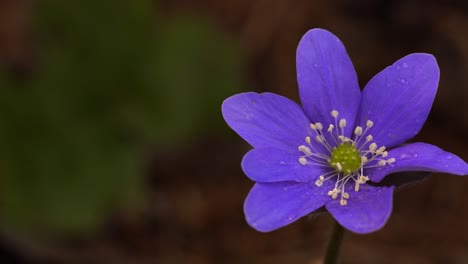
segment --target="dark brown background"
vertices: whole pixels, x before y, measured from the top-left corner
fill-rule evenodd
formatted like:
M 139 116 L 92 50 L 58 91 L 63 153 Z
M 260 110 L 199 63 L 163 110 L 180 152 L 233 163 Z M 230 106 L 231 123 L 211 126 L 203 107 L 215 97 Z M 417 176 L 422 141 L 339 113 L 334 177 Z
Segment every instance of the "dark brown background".
M 312 219 L 304 218 L 289 226 L 271 233 L 258 233 L 244 222 L 242 210 L 243 201 L 252 184 L 242 173 L 239 165 L 242 156 L 250 147 L 232 132 L 227 130 L 224 135 L 203 134 L 182 148 L 155 154 L 148 179 L 148 205 L 140 215 L 115 214 L 97 233 L 86 239 L 63 238 L 45 245 L 24 243 L 3 238 L 1 244 L 2 263 L 284 263 L 320 263 L 333 220 L 328 214 Z M 245 91 L 270 91 L 298 100 L 295 67 L 295 50 L 300 38 L 308 29 L 319 27 L 330 30 L 343 41 L 354 64 L 362 87 L 375 74 L 401 57 L 414 52 L 427 52 L 435 55 L 442 71 L 438 94 L 428 121 L 422 131 L 414 140 L 427 142 L 457 154 L 468 161 L 468 14 L 467 1 L 393 1 L 349 0 L 345 1 L 227 0 L 160 1 L 165 14 L 172 15 L 188 11 L 203 15 L 218 28 L 234 37 L 247 56 L 246 73 L 248 79 Z M 342 263 L 468 263 L 468 197 L 465 191 L 468 187 L 468 180 L 461 177 L 439 174 L 420 184 L 403 189 L 395 195 L 393 214 L 383 230 L 367 235 L 345 234 L 341 256 Z M 4 65 L 27 65 L 29 50 L 34 49 L 29 41 L 28 19 L 32 6 L 32 0 L 0 1 L 0 59 Z

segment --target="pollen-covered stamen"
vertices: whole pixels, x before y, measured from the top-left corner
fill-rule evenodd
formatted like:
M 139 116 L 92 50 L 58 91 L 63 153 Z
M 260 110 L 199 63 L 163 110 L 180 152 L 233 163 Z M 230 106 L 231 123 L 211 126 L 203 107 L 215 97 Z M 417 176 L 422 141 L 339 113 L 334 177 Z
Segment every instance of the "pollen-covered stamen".
M 346 119 L 341 119 L 339 123 L 339 126 L 341 130 L 341 135 L 344 136 L 344 129 L 346 126 Z
M 350 194 L 346 192 L 347 181 L 354 180 L 354 191 L 358 193 L 361 185 L 369 181 L 369 177 L 364 175 L 364 169 L 391 165 L 396 161 L 395 158 L 388 158 L 388 153 L 385 146 L 378 146 L 373 140 L 373 136 L 367 132 L 375 125 L 372 120 L 366 120 L 365 127 L 356 125 L 350 138 L 345 135 L 345 129 L 347 125 L 346 119 L 342 118 L 338 119 L 339 114 L 337 110 L 332 110 L 331 115 L 334 119 L 334 124 L 329 124 L 327 130 L 329 137 L 324 135 L 324 126 L 319 122 L 310 124 L 310 127 L 316 134 L 314 138 L 306 137 L 305 140 L 308 146 L 302 145 L 297 149 L 305 155 L 299 157 L 298 162 L 302 165 L 307 165 L 311 164 L 319 166 L 331 168 L 332 170 L 322 175 L 315 181 L 315 185 L 319 187 L 323 186 L 324 182 L 331 179 L 336 179 L 334 187 L 326 193 L 333 199 L 337 199 L 340 194 L 340 204 L 344 206 L 347 205 Z M 313 145 L 318 143 L 324 147 L 320 153 Z M 327 141 L 327 137 L 333 139 L 333 141 Z M 323 153 L 325 148 L 329 153 Z
M 366 127 L 365 129 L 362 133 L 362 137 L 357 137 L 355 138 L 356 146 L 360 146 L 359 145 L 360 141 L 364 135 L 366 135 L 369 129 L 374 125 L 373 121 L 369 120 L 368 119 L 366 123 Z M 368 142 L 372 141 L 373 139 L 372 135 L 368 135 L 366 138 L 366 142 L 362 144 L 364 145 L 362 146 L 359 147 L 361 147 L 365 146 Z
M 329 172 L 319 176 L 319 179 L 316 180 L 315 185 L 319 186 L 318 187 L 322 186 L 324 182 L 336 176 L 337 176 L 338 173 L 335 171 L 331 171 Z
M 311 148 L 308 148 L 310 147 L 304 145 L 300 145 L 297 150 L 301 152 L 305 155 L 298 157 L 298 162 L 302 165 L 306 165 L 311 164 L 319 166 L 327 167 L 327 165 L 328 157 L 320 153 L 312 152 Z M 310 139 L 311 138 L 307 137 L 306 142 L 310 143 Z
M 323 125 L 320 123 L 318 122 L 314 124 L 310 123 L 310 128 L 315 131 L 316 135 L 315 140 L 322 145 L 330 152 L 332 152 L 332 147 L 325 137 L 322 130 L 323 130 Z

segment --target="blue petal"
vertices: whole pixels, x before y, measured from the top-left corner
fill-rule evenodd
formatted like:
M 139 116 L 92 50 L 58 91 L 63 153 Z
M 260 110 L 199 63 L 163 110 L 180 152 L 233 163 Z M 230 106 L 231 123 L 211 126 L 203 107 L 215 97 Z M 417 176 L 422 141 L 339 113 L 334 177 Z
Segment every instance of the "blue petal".
M 374 141 L 380 146 L 385 146 L 389 148 L 396 146 L 410 139 L 418 133 L 425 122 L 431 108 L 437 89 L 439 78 L 439 69 L 436 60 L 431 54 L 411 54 L 399 60 L 379 73 L 372 79 L 368 83 L 363 91 L 361 106 L 358 123 L 364 127 L 367 120 L 374 120 L 374 126 L 370 131 L 374 138 Z
M 314 29 L 307 32 L 302 38 L 297 49 L 296 61 L 297 65 L 297 78 L 299 87 L 299 91 L 304 110 L 308 117 L 314 122 L 322 122 L 324 126 L 335 123 L 334 118 L 329 114 L 333 110 L 337 110 L 340 114 L 339 118 L 346 118 L 348 125 L 344 132 L 347 136 L 351 135 L 359 105 L 360 99 L 360 91 L 357 76 L 353 65 L 341 41 L 334 34 L 322 29 Z
M 410 171 L 425 171 L 447 173 L 458 175 L 468 175 L 468 164 L 457 156 L 432 145 L 423 143 L 413 143 L 388 151 L 388 158 L 394 158 L 397 160 L 391 165 L 370 169 L 366 171 L 372 182 L 380 182 L 386 175 L 397 172 Z
M 394 187 L 373 187 L 369 185 L 362 185 L 358 193 L 351 189 L 349 192 L 350 197 L 347 201 L 347 205 L 340 205 L 340 199 L 332 200 L 326 204 L 326 208 L 341 225 L 352 232 L 363 234 L 374 232 L 382 228 L 385 224 L 390 216 L 392 211 L 393 193 Z
M 262 148 L 260 149 L 254 149 L 248 152 L 244 157 L 242 161 L 242 167 L 245 174 L 251 179 L 257 182 L 272 182 L 285 181 L 308 182 L 316 179 L 331 169 L 328 167 L 321 167 L 312 164 L 302 165 L 298 162 L 301 153 L 298 151 L 291 153 L 281 150 L 273 148 Z
M 302 109 L 298 104 L 284 97 L 270 93 L 257 94 L 259 93 L 248 92 L 235 95 L 225 100 L 222 106 L 222 113 L 224 118 L 228 125 L 253 147 L 258 148 L 272 147 L 290 151 L 297 150 L 298 146 L 304 144 L 305 137 L 309 135 L 309 121 Z
M 245 216 L 248 224 L 258 231 L 265 232 L 269 232 L 289 224 L 321 207 L 330 199 L 326 194 L 330 190 L 331 186 L 323 186 L 319 188 L 312 184 L 308 183 L 286 182 L 278 182 L 276 183 L 258 183 L 254 185 L 245 201 L 244 208 Z

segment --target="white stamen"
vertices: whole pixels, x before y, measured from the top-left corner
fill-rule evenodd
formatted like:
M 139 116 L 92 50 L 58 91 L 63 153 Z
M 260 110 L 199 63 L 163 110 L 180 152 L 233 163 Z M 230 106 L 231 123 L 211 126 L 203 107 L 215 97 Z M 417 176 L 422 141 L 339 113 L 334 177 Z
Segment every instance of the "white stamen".
M 299 146 L 298 150 L 309 156 L 310 155 L 312 154 L 311 149 L 304 145 L 300 145 L 302 146 Z
M 324 143 L 324 141 L 325 141 L 323 136 L 319 135 L 316 136 L 316 141 L 319 143 Z
M 385 166 L 395 162 L 395 158 L 385 159 L 389 156 L 385 146 L 378 146 L 372 135 L 367 132 L 375 125 L 373 121 L 367 120 L 365 126 L 358 126 L 354 127 L 353 133 L 350 137 L 346 137 L 345 130 L 347 123 L 345 118 L 338 119 L 339 113 L 337 110 L 332 110 L 331 115 L 334 119 L 333 124 L 323 124 L 319 122 L 309 124 L 310 128 L 315 131 L 315 135 L 309 134 L 305 139 L 306 145 L 301 145 L 297 148 L 302 153 L 298 158 L 298 162 L 302 165 L 311 165 L 324 167 L 331 170 L 320 176 L 316 179 L 315 184 L 318 187 L 322 187 L 325 181 L 330 180 L 335 181 L 333 189 L 328 191 L 327 195 L 336 200 L 340 195 L 340 204 L 343 206 L 347 205 L 347 200 L 351 195 L 345 191 L 348 181 L 354 181 L 354 192 L 360 191 L 360 185 L 365 184 L 370 178 L 364 175 L 364 170 L 375 167 Z M 311 141 L 315 141 L 322 145 L 327 151 L 323 152 L 323 148 L 315 148 L 316 144 Z M 327 132 L 331 134 L 326 137 L 323 130 L 327 126 Z M 342 146 L 349 143 L 349 146 Z
M 354 134 L 358 136 L 361 136 L 363 131 L 362 127 L 358 126 L 357 126 L 354 131 Z
M 316 124 L 315 122 L 315 125 L 317 129 L 318 130 L 322 130 L 323 129 L 323 125 L 321 123 L 317 122 Z
M 362 164 L 366 164 L 368 162 L 368 158 L 366 156 L 362 156 L 361 158 L 361 162 Z
M 332 112 L 331 110 L 331 115 L 335 118 L 337 118 L 339 114 L 339 112 L 335 110 L 333 110 Z
M 315 182 L 315 184 L 316 186 L 321 187 L 323 185 L 323 181 L 319 179 Z
M 307 159 L 304 157 L 300 157 L 299 160 L 298 160 L 301 165 L 306 165 L 307 163 Z
M 376 151 L 376 155 L 380 155 L 381 154 L 385 151 L 386 147 L 384 146 L 381 147 Z
M 340 128 L 342 129 L 346 127 L 346 119 L 340 119 L 339 124 Z

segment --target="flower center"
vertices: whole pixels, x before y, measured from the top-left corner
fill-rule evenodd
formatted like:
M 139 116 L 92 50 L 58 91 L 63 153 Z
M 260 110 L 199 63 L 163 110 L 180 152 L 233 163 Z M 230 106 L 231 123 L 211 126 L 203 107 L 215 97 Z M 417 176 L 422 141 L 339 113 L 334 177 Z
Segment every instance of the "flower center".
M 366 128 L 357 125 L 351 138 L 344 136 L 344 130 L 346 126 L 346 119 L 338 119 L 339 112 L 334 109 L 331 113 L 335 120 L 335 124 L 329 124 L 328 129 L 325 131 L 321 123 L 310 124 L 310 128 L 315 132 L 315 141 L 320 144 L 323 148 L 319 149 L 315 147 L 310 136 L 305 137 L 306 145 L 299 145 L 298 150 L 304 155 L 300 155 L 298 161 L 302 166 L 311 165 L 325 167 L 328 171 L 324 174 L 319 176 L 315 183 L 316 187 L 322 187 L 324 182 L 335 179 L 335 183 L 333 189 L 329 190 L 328 194 L 334 200 L 340 195 L 340 204 L 345 206 L 350 196 L 346 191 L 345 187 L 349 181 L 354 181 L 354 191 L 358 192 L 361 185 L 366 183 L 370 178 L 364 175 L 364 169 L 376 167 L 386 166 L 395 162 L 395 158 L 390 158 L 386 159 L 388 155 L 385 146 L 378 147 L 373 141 L 373 137 L 369 132 L 374 123 L 369 119 L 366 123 Z M 325 133 L 330 134 L 325 138 Z
M 361 160 L 360 153 L 353 144 L 349 143 L 344 143 L 335 148 L 331 154 L 331 158 L 329 164 L 338 171 L 342 171 L 349 174 L 355 171 L 360 168 L 361 164 Z

